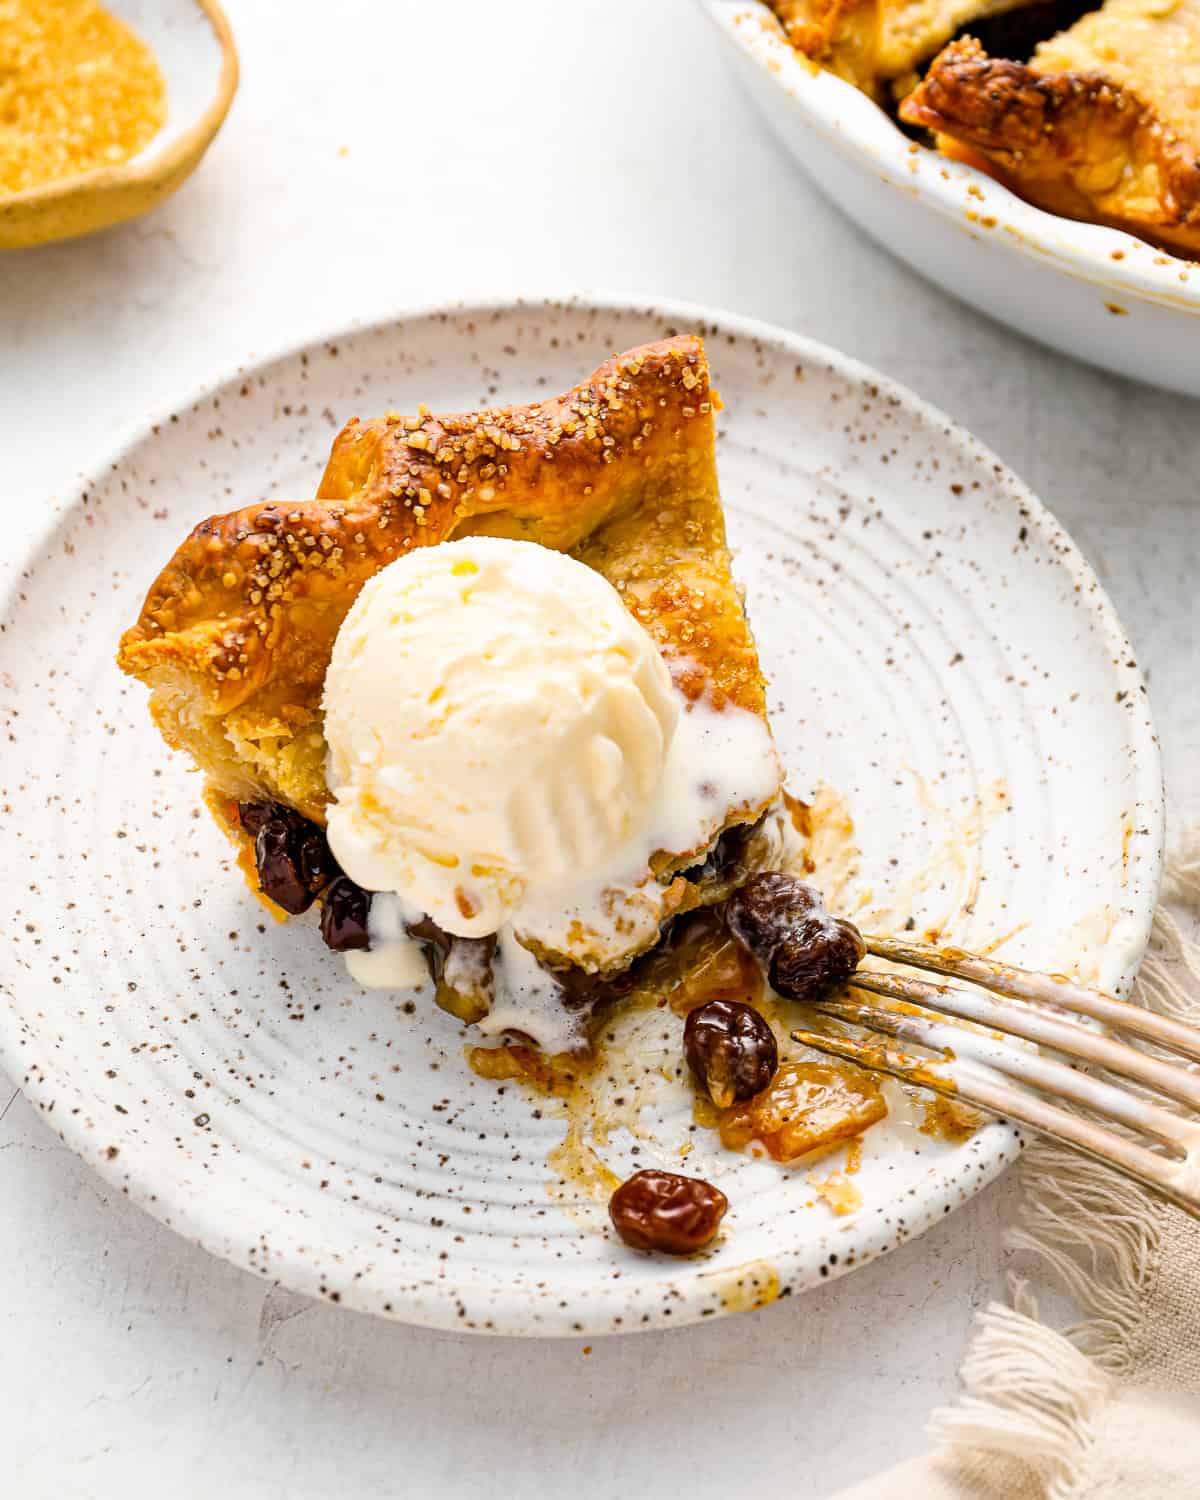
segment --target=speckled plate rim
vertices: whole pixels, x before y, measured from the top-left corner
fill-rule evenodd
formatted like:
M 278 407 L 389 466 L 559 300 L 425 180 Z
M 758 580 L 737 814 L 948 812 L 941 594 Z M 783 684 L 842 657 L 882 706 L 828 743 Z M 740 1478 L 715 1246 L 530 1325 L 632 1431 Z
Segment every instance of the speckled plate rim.
M 867 161 L 887 186 L 912 194 L 964 232 L 976 231 L 981 220 L 979 194 L 986 194 L 994 241 L 1019 260 L 1032 256 L 1054 263 L 1064 272 L 1104 290 L 1142 298 L 1192 316 L 1200 316 L 1200 267 L 1117 228 L 1067 219 L 1034 206 L 979 169 L 948 158 L 908 138 L 867 95 L 842 78 L 799 57 L 783 36 L 773 15 L 760 0 L 698 0 L 726 44 L 744 52 L 826 143 L 847 157 Z M 755 30 L 739 22 L 739 16 L 754 22 Z
M 96 483 L 175 416 L 252 372 L 325 345 L 418 322 L 556 311 L 653 319 L 712 338 L 725 334 L 781 350 L 791 362 L 823 366 L 848 381 L 867 386 L 940 432 L 962 461 L 1002 471 L 1022 522 L 1068 573 L 1091 606 L 1110 649 L 1115 693 L 1144 692 L 1143 679 L 1115 610 L 1080 551 L 1051 513 L 988 448 L 935 407 L 872 368 L 814 340 L 759 320 L 688 302 L 583 294 L 563 297 L 504 297 L 406 307 L 380 317 L 345 322 L 291 341 L 210 377 L 187 395 L 160 404 L 150 417 L 130 423 L 105 457 L 88 469 L 70 495 L 41 516 L 28 514 L 0 567 L 0 623 L 19 600 L 22 578 Z M 22 1083 L 20 1012 L 16 1005 L 0 1006 L 0 1062 L 60 1138 L 111 1185 L 159 1221 L 215 1255 L 251 1272 L 264 1273 L 230 1248 L 228 1225 L 206 1195 L 174 1200 L 153 1173 L 152 1152 L 128 1142 L 116 1164 L 69 1112 L 45 1116 L 57 1089 L 62 1088 L 50 1054 L 38 1079 Z M 520 1288 L 504 1304 L 490 1299 L 488 1325 L 472 1331 L 512 1336 L 577 1336 L 678 1327 L 747 1307 L 726 1304 L 720 1291 L 763 1271 L 758 1260 L 707 1270 L 703 1261 L 682 1261 L 674 1277 L 639 1286 L 622 1282 L 623 1318 L 615 1329 L 601 1297 L 579 1300 L 577 1322 L 544 1327 L 538 1320 L 539 1303 L 547 1294 Z M 771 1263 L 783 1296 L 797 1294 L 863 1265 L 922 1232 L 995 1179 L 1021 1152 L 1021 1134 L 1013 1126 L 991 1125 L 966 1145 L 978 1151 L 966 1185 L 959 1176 L 908 1189 L 900 1234 L 892 1218 L 894 1199 L 864 1209 L 856 1221 L 855 1256 L 831 1262 L 804 1244 L 776 1253 Z M 1127 993 L 1148 943 L 1161 873 L 1165 811 L 1159 745 L 1148 720 L 1123 720 L 1136 766 L 1136 789 L 1130 815 L 1148 832 L 1122 891 L 1129 914 L 1115 926 L 1098 961 L 1098 984 Z M 276 1256 L 270 1268 L 271 1279 L 312 1297 L 337 1290 L 339 1305 L 420 1326 L 462 1332 L 460 1305 L 473 1283 L 429 1280 L 388 1302 L 347 1273 L 342 1285 L 330 1274 L 320 1286 L 303 1258 Z

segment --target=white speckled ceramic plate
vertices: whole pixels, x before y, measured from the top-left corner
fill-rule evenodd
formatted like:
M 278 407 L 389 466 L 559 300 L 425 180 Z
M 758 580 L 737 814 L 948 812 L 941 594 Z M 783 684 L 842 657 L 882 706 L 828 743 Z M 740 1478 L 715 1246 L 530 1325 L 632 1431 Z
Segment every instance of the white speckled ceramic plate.
M 997 1122 L 956 1146 L 919 1134 L 908 1103 L 866 1137 L 859 1211 L 838 1219 L 814 1191 L 809 1173 L 720 1152 L 691 1122 L 673 1014 L 661 1011 L 641 1033 L 640 1115 L 592 1146 L 613 1170 L 673 1163 L 718 1179 L 732 1204 L 720 1242 L 707 1256 L 683 1262 L 639 1256 L 610 1237 L 603 1204 L 553 1170 L 566 1125 L 551 1102 L 478 1078 L 465 1066 L 462 1028 L 433 1007 L 357 990 L 308 924 L 271 925 L 231 865 L 228 846 L 197 805 L 198 780 L 150 727 L 142 687 L 118 676 L 112 650 L 153 575 L 198 518 L 257 498 L 312 495 L 334 432 L 346 417 L 397 408 L 459 408 L 565 390 L 609 353 L 681 329 L 703 331 L 723 398 L 719 458 L 729 523 L 771 687 L 772 713 L 795 791 L 848 808 L 861 856 L 838 901 L 873 925 L 932 924 L 968 947 L 1006 939 L 1001 952 L 1123 986 L 1142 955 L 1158 880 L 1162 815 L 1158 756 L 1141 679 L 1111 607 L 1067 535 L 993 455 L 906 392 L 837 354 L 785 332 L 692 308 L 533 304 L 419 313 L 363 328 L 244 370 L 131 437 L 74 498 L 56 507 L 7 569 L 0 663 L 8 739 L 0 779 L 15 920 L 0 960 L 2 1061 L 65 1141 L 137 1203 L 220 1256 L 297 1290 L 427 1325 L 527 1334 L 594 1333 L 678 1324 L 807 1288 L 885 1251 L 969 1198 L 1017 1153 L 1017 1132 Z

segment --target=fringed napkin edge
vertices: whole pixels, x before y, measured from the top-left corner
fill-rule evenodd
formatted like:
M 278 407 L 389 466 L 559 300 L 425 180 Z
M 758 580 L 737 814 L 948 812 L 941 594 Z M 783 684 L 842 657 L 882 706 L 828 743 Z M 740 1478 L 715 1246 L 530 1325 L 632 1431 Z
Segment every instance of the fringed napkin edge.
M 1018 1222 L 1006 1238 L 1010 1248 L 1033 1258 L 1039 1270 L 1066 1291 L 1085 1315 L 1082 1322 L 1057 1330 L 1041 1322 L 1029 1280 L 1010 1276 L 1010 1306 L 994 1301 L 981 1314 L 960 1375 L 966 1392 L 955 1404 L 932 1414 L 929 1433 L 949 1456 L 988 1453 L 1019 1459 L 1038 1472 L 1047 1500 L 1082 1500 L 1093 1483 L 1090 1461 L 1105 1408 L 1135 1356 L 1142 1317 L 1161 1265 L 1165 1220 L 1171 1210 L 1145 1190 L 1084 1157 L 1047 1141 L 1037 1141 L 1027 1150 L 1022 1163 L 1022 1203 Z M 1188 938 L 1163 904 L 1159 906 L 1135 992 L 1143 1004 L 1158 1012 L 1200 1025 L 1200 945 Z M 1161 900 L 1200 915 L 1200 829 L 1196 827 L 1166 866 Z

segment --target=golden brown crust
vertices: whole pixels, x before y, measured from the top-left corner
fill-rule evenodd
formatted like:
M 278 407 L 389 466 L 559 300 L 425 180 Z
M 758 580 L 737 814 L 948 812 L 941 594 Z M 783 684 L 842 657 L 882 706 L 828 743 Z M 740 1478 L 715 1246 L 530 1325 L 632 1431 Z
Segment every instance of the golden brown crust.
M 1169 128 L 1135 91 L 1098 72 L 1043 72 L 1033 66 L 989 57 L 977 41 L 967 38 L 949 45 L 932 63 L 922 83 L 899 107 L 902 120 L 936 131 L 950 154 L 980 153 L 1014 189 L 1034 203 L 1065 216 L 1115 224 L 1190 254 L 1200 250 L 1200 162 L 1195 149 Z
M 878 100 L 883 100 L 895 80 L 913 80 L 917 69 L 966 24 L 1020 7 L 1027 0 L 768 0 L 790 43 L 795 49 Z
M 882 79 L 878 60 L 876 0 L 771 0 L 771 7 L 782 25 L 788 41 L 799 52 L 873 97 L 880 97 Z
M 326 795 L 320 703 L 334 635 L 367 578 L 413 547 L 480 533 L 535 541 L 574 554 L 608 578 L 658 642 L 685 691 L 731 701 L 766 718 L 758 657 L 732 577 L 716 480 L 712 391 L 702 342 L 686 336 L 651 344 L 609 361 L 573 391 L 556 400 L 462 415 L 352 420 L 337 438 L 316 501 L 260 503 L 198 524 L 151 587 L 137 623 L 122 637 L 117 662 L 151 688 L 151 709 L 168 743 L 189 751 L 225 798 L 269 797 L 322 822 Z

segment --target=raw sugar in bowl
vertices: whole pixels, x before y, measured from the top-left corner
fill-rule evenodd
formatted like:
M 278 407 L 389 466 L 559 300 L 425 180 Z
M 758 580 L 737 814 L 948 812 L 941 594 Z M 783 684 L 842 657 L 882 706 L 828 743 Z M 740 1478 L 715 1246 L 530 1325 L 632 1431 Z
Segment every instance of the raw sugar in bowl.
M 238 61 L 232 30 L 216 0 L 82 0 L 65 7 L 39 7 L 30 0 L 19 0 L 16 21 L 7 37 L 6 128 L 12 141 L 7 178 L 0 178 L 0 249 L 19 249 L 89 234 L 144 214 L 172 195 L 195 169 L 226 118 L 238 81 Z M 95 121 L 91 131 L 63 123 L 63 110 L 85 113 Z M 79 67 L 90 50 L 104 55 L 104 66 L 97 71 Z

